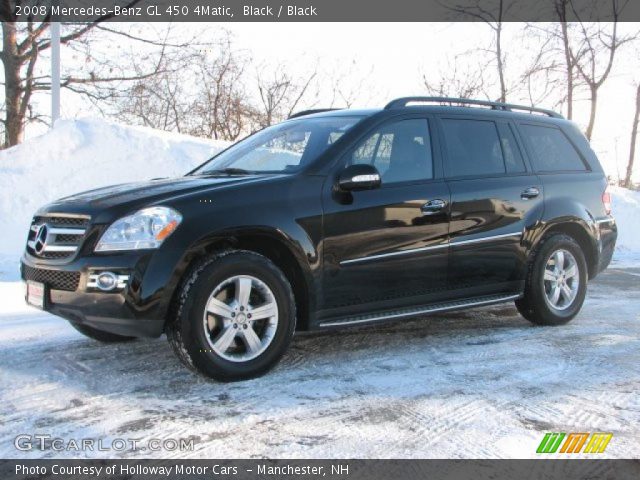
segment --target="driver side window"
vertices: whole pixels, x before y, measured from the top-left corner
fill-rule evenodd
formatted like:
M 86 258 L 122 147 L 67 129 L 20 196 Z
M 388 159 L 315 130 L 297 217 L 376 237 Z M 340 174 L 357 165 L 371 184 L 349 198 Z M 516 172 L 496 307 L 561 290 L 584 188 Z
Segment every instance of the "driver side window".
M 431 144 L 427 119 L 407 119 L 388 123 L 381 127 L 364 140 L 353 153 L 350 160 L 350 164 L 367 164 L 375 166 L 381 174 L 383 184 L 433 179 L 433 162 Z

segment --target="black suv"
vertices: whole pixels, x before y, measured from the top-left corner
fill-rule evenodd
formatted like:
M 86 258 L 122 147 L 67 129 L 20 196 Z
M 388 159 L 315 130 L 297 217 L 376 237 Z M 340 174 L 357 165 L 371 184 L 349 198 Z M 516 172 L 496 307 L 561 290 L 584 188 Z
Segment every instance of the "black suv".
M 610 264 L 618 230 L 611 214 L 605 174 L 587 141 L 575 125 L 549 110 L 475 100 L 426 97 L 397 98 L 381 110 L 309 110 L 239 141 L 184 177 L 104 188 L 64 198 L 39 210 L 34 217 L 22 262 L 22 278 L 27 281 L 27 301 L 64 318 L 85 335 L 106 343 L 165 333 L 179 358 L 188 366 L 221 381 L 250 378 L 268 371 L 285 352 L 296 330 L 315 330 L 414 317 L 427 313 L 514 301 L 522 315 L 538 325 L 559 325 L 571 320 L 583 305 L 587 282 Z

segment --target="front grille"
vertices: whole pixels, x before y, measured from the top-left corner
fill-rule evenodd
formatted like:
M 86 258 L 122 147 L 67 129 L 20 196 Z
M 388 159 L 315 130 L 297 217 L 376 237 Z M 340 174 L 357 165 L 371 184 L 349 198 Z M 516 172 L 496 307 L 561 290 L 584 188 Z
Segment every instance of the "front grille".
M 88 226 L 90 219 L 89 217 L 73 217 L 57 215 L 50 216 L 37 216 L 33 218 L 33 223 L 47 223 L 53 226 L 60 227 L 76 227 L 85 228 Z
M 43 252 L 37 256 L 41 257 L 39 258 L 48 259 L 64 259 L 69 257 L 69 253 L 67 252 Z
M 57 234 L 55 238 L 56 242 L 56 243 L 60 243 L 62 244 L 67 243 L 76 244 L 80 242 L 82 238 L 82 235 L 70 234 Z
M 79 216 L 47 215 L 34 217 L 29 232 L 26 249 L 30 255 L 45 259 L 62 260 L 74 256 L 81 245 L 90 222 L 90 218 Z
M 22 267 L 22 278 L 25 280 L 29 280 L 46 284 L 48 286 L 52 289 L 57 290 L 73 291 L 77 290 L 79 284 L 80 276 L 80 272 L 41 269 L 28 266 L 23 264 Z

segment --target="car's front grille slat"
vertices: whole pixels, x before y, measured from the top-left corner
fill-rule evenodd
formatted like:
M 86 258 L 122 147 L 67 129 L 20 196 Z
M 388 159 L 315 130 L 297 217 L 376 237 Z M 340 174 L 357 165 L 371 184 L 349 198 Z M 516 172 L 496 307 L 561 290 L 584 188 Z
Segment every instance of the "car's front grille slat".
M 80 277 L 80 272 L 57 270 L 50 270 L 31 267 L 23 264 L 22 267 L 22 279 L 46 284 L 50 288 L 55 290 L 76 291 L 79 285 Z
M 56 215 L 46 216 L 36 216 L 33 220 L 32 224 L 43 223 L 47 223 L 53 227 L 70 227 L 85 228 L 89 225 L 90 217 L 68 216 Z
M 80 242 L 84 233 L 80 234 L 56 234 L 55 241 L 59 244 L 69 243 L 76 244 Z
M 34 216 L 29 232 L 26 249 L 30 255 L 45 259 L 60 260 L 72 257 L 81 246 L 91 218 L 85 217 L 56 215 Z

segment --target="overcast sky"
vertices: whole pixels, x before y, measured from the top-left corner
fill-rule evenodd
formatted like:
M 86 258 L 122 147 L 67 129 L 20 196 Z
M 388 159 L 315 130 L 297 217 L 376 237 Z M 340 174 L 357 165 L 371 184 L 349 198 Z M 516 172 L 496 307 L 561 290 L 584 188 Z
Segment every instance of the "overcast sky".
M 448 68 L 456 54 L 490 45 L 491 31 L 487 25 L 479 23 L 265 23 L 188 24 L 177 24 L 178 31 L 190 31 L 204 29 L 214 35 L 223 28 L 231 32 L 236 48 L 246 51 L 252 57 L 254 65 L 285 65 L 288 71 L 304 74 L 318 61 L 321 68 L 328 71 L 353 71 L 355 79 L 345 78 L 344 82 L 359 82 L 366 76 L 364 86 L 353 106 L 372 107 L 382 106 L 393 97 L 425 94 L 421 79 L 424 73 L 438 76 L 438 71 Z M 592 144 L 599 155 L 609 174 L 623 173 L 627 163 L 634 98 L 633 80 L 640 81 L 638 52 L 630 49 L 618 57 L 611 79 L 601 90 L 598 117 Z M 505 42 L 508 74 L 516 75 L 520 73 L 528 51 L 519 34 L 525 25 L 513 23 L 505 26 Z M 576 105 L 575 119 L 582 127 L 588 119 L 588 101 L 579 101 Z M 63 108 L 63 115 L 87 114 L 86 108 L 78 108 L 77 102 L 69 102 Z M 621 29 L 626 32 L 640 29 L 640 24 L 622 24 Z M 579 98 L 587 99 L 584 92 Z

